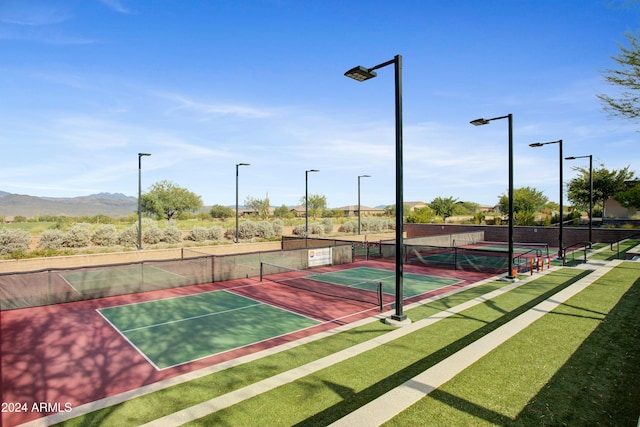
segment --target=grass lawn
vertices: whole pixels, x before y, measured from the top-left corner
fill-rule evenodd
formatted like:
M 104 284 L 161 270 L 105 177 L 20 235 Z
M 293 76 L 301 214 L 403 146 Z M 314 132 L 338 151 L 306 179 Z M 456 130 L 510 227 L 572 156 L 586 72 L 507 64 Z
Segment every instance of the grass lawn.
M 460 426 L 503 425 L 508 426 L 555 425 L 635 426 L 640 412 L 640 306 L 640 264 L 626 262 L 539 320 L 388 423 L 392 425 L 453 425 Z M 327 425 L 404 382 L 505 323 L 587 274 L 578 269 L 560 269 L 500 296 L 396 340 L 193 422 L 188 425 Z M 137 425 L 188 407 L 387 333 L 391 328 L 378 321 L 321 340 L 138 398 L 65 422 L 67 426 L 112 425 Z M 424 318 L 505 285 L 496 281 L 405 312 L 415 321 Z
M 386 424 L 390 426 L 425 425 L 487 426 L 491 425 L 512 426 L 636 426 L 640 412 L 640 389 L 637 385 L 640 377 L 640 263 L 624 263 L 513 338 L 459 375 Z

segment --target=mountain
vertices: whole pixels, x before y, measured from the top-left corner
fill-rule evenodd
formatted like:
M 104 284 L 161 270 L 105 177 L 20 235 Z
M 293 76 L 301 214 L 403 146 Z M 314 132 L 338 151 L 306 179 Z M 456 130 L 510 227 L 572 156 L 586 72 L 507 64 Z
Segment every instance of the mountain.
M 0 191 L 0 216 L 18 216 L 33 217 L 37 215 L 68 216 L 72 217 L 85 216 L 105 215 L 115 217 L 121 217 L 137 212 L 137 198 L 128 196 L 118 193 L 102 193 L 79 197 L 69 198 L 58 198 L 40 197 L 16 194 Z

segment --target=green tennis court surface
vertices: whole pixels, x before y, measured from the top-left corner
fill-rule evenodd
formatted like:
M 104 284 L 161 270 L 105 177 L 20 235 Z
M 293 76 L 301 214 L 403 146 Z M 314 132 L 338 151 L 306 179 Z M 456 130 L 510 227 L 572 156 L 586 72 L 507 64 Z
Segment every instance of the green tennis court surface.
M 321 274 L 309 276 L 312 279 L 316 278 L 320 281 L 327 282 L 371 290 L 376 290 L 372 286 L 372 282 L 382 282 L 383 293 L 391 294 L 395 294 L 395 272 L 386 270 L 364 267 L 359 267 L 355 268 L 329 272 L 326 276 Z M 418 295 L 446 286 L 452 285 L 461 282 L 459 279 L 453 279 L 427 275 L 409 273 L 403 272 L 403 293 L 404 297 L 410 297 Z M 366 280 L 371 282 L 353 283 L 358 279 Z M 343 281 L 339 280 L 342 276 L 345 280 Z
M 181 286 L 187 283 L 187 279 L 181 275 L 164 270 L 151 265 L 140 265 L 129 266 L 99 270 L 94 270 L 66 272 L 60 276 L 79 293 L 83 293 L 108 289 L 116 287 L 123 288 L 138 288 L 144 285 L 147 287 L 151 284 L 158 288 L 165 288 L 170 285 Z
M 225 291 L 214 291 L 204 293 L 100 309 L 99 313 L 106 319 L 151 363 L 159 370 L 189 362 L 219 353 L 313 326 L 321 322 Z

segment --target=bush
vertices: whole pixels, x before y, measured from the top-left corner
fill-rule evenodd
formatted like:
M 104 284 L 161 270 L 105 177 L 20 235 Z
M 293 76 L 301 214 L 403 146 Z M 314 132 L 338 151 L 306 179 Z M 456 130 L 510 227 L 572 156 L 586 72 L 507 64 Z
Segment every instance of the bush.
M 89 246 L 91 242 L 91 234 L 89 230 L 88 224 L 83 223 L 74 224 L 66 233 L 63 244 L 65 247 L 72 248 L 79 248 Z
M 184 239 L 189 240 L 196 242 L 202 242 L 208 240 L 209 240 L 210 234 L 209 230 L 203 227 L 198 226 L 194 226 L 196 227 L 193 227 L 189 234 L 189 235 Z
M 114 225 L 108 224 L 101 224 L 96 228 L 91 236 L 91 240 L 95 245 L 100 246 L 113 246 L 117 244 L 118 240 L 118 234 L 116 229 Z M 57 249 L 56 247 L 51 249 Z
M 303 225 L 299 225 L 294 227 L 293 232 L 294 235 L 305 237 L 306 227 L 304 224 Z
M 257 233 L 257 226 L 255 222 L 249 221 L 244 222 L 240 223 L 238 229 L 238 233 L 239 239 L 251 239 L 255 237 Z
M 65 235 L 61 230 L 57 229 L 49 229 L 44 231 L 40 236 L 38 244 L 38 248 L 43 249 L 50 249 L 55 250 L 60 249 L 63 247 Z
M 348 221 L 340 226 L 339 230 L 340 232 L 349 233 L 356 233 L 357 231 L 358 226 L 356 221 Z
M 309 224 L 309 231 L 310 235 L 317 235 L 322 236 L 324 233 L 324 228 L 321 224 L 315 223 L 311 224 Z
M 3 227 L 0 231 L 0 255 L 4 255 L 19 252 L 23 253 L 27 251 L 29 246 L 30 236 L 29 232 L 23 229 L 8 229 Z
M 173 226 L 168 226 L 170 227 L 165 228 L 163 232 L 162 238 L 161 240 L 166 243 L 171 244 L 176 244 L 182 242 L 182 233 L 177 227 Z
M 162 241 L 163 233 L 158 227 L 154 226 L 150 227 L 143 231 L 143 235 L 142 238 L 145 243 L 150 244 L 156 244 Z
M 323 232 L 325 234 L 331 234 L 333 231 L 333 224 L 331 219 L 329 218 L 324 218 L 322 222 Z
M 127 247 L 137 247 L 138 243 L 138 229 L 137 225 L 134 225 L 122 230 L 118 236 L 118 244 Z
M 213 226 L 215 227 L 210 228 L 209 232 L 210 236 L 209 236 L 211 240 L 223 240 L 223 236 L 224 237 L 222 228 L 217 226 Z
M 274 237 L 275 233 L 273 227 L 269 222 L 265 221 L 261 221 L 256 224 L 255 236 L 260 238 L 267 239 Z
M 274 235 L 278 236 L 282 236 L 284 228 L 284 222 L 281 220 L 275 220 L 274 222 L 273 220 L 272 226 L 274 233 Z

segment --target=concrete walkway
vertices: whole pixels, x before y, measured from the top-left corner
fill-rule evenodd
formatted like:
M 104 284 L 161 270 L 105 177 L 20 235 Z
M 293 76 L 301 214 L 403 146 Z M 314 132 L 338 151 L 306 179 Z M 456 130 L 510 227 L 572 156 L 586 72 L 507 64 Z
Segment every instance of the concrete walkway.
M 622 261 L 613 261 L 597 265 L 586 264 L 582 267 L 596 271 L 566 288 L 494 331 L 440 362 L 424 372 L 332 424 L 336 426 L 377 426 L 390 419 L 426 395 L 452 378 L 464 369 L 553 309 L 585 288 Z M 358 355 L 380 345 L 388 343 L 446 318 L 501 295 L 557 269 L 553 266 L 552 269 L 530 276 L 425 319 L 410 324 L 387 333 L 377 338 L 357 345 L 226 394 L 158 419 L 143 425 L 147 427 L 156 426 L 177 426 L 195 420 L 311 374 L 332 365 Z M 48 425 L 62 421 L 60 413 L 22 425 L 31 427 Z M 444 294 L 411 306 L 422 304 L 447 295 Z M 478 286 L 494 279 L 490 279 L 473 285 Z M 101 403 L 116 403 L 110 398 Z M 81 415 L 75 410 L 73 417 Z M 377 321 L 381 316 L 368 320 Z M 165 388 L 156 384 L 155 389 Z M 99 409 L 93 404 L 91 410 Z M 174 379 L 171 383 L 181 382 Z M 68 413 L 65 418 L 71 418 Z M 388 316 L 393 313 L 384 313 Z

